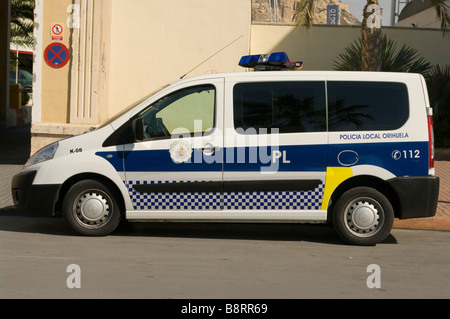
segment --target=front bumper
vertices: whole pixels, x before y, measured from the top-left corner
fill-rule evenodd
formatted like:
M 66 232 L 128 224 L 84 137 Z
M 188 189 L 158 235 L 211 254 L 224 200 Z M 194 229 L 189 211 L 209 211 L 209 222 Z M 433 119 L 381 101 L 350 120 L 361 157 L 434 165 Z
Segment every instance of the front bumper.
M 14 176 L 11 183 L 11 188 L 14 205 L 24 211 L 24 212 L 31 213 L 43 216 L 55 216 L 55 205 L 57 201 L 61 185 L 32 185 L 37 172 L 35 171 L 24 171 Z
M 439 178 L 435 176 L 427 176 L 425 177 L 406 177 L 396 178 L 389 181 L 388 182 L 397 195 L 399 202 L 399 207 L 398 218 L 403 219 L 426 217 L 431 217 L 435 216 L 437 208 L 439 192 Z

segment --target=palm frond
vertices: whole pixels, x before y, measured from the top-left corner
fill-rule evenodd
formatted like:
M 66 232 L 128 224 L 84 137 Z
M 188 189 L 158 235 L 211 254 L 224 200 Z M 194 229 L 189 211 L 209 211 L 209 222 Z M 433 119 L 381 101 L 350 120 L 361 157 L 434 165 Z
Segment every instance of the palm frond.
M 443 31 L 443 35 L 446 35 L 450 30 L 449 31 L 450 23 L 450 7 L 447 1 L 448 0 L 430 0 L 430 2 L 435 9 L 437 17 L 439 18 L 441 25 L 441 30 Z M 422 0 L 423 3 L 424 0 Z
M 11 28 L 10 41 L 14 44 L 28 47 L 32 47 L 33 43 L 34 20 L 34 11 L 35 5 L 34 0 L 11 0 Z
M 337 59 L 334 63 L 334 67 L 336 70 L 343 71 L 345 70 L 350 71 L 361 71 L 361 50 L 362 44 L 360 39 L 353 41 L 348 47 L 346 47 L 344 52 L 339 54 Z M 354 58 L 358 56 L 360 58 Z
M 297 8 L 295 12 L 294 17 L 297 22 L 297 27 L 304 27 L 308 30 L 312 27 L 313 21 L 315 14 L 315 5 L 317 1 L 318 0 L 300 0 Z
M 382 46 L 381 54 L 382 64 L 382 70 L 386 69 L 392 71 L 394 70 L 393 61 L 394 63 L 395 57 L 396 45 L 395 41 L 388 39 L 386 35 L 383 35 L 381 44 Z
M 450 65 L 446 65 L 442 67 L 440 65 L 436 65 L 430 70 L 429 75 L 431 77 L 447 78 L 450 82 Z
M 430 70 L 426 79 L 428 90 L 429 97 L 431 106 L 435 109 L 434 115 L 436 120 L 443 120 L 450 121 L 450 64 L 442 67 L 440 65 L 436 65 Z
M 420 73 L 425 76 L 427 75 L 431 67 L 430 63 L 420 56 L 417 50 L 411 47 L 404 45 L 398 50 L 397 47 L 397 42 L 383 35 L 381 46 L 382 46 L 381 55 L 382 62 L 381 71 L 398 72 Z M 361 71 L 361 53 L 362 41 L 360 39 L 353 42 L 345 48 L 344 52 L 340 53 L 334 63 L 334 67 L 336 70 Z

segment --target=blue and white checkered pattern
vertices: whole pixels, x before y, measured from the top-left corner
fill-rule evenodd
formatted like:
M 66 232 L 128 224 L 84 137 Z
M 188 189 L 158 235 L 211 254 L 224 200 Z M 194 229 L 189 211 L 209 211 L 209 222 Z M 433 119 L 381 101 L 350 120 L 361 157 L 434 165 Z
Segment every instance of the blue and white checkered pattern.
M 222 209 L 222 205 L 221 200 L 222 194 L 219 192 L 197 193 L 193 192 L 165 193 L 141 193 L 137 192 L 133 189 L 133 185 L 138 185 L 170 183 L 185 183 L 196 182 L 194 181 L 185 182 L 169 181 L 149 181 L 151 182 L 143 181 L 129 181 L 126 185 L 128 189 L 133 206 L 135 210 L 218 210 Z
M 179 183 L 181 182 L 169 181 L 150 182 L 144 181 L 130 181 L 124 183 L 127 186 L 133 206 L 135 210 L 220 210 L 224 209 L 229 210 L 319 210 L 321 206 L 324 189 L 324 185 L 322 181 L 314 190 L 303 192 L 294 191 L 278 192 L 231 192 L 223 194 L 223 203 L 222 200 L 222 193 L 218 192 L 207 192 L 201 193 L 191 192 L 169 193 L 138 193 L 133 189 L 133 185 L 144 184 L 169 183 Z
M 224 208 L 228 210 L 233 210 L 237 209 L 246 210 L 254 209 L 261 210 L 319 210 L 321 206 L 324 188 L 324 184 L 322 182 L 315 190 L 303 192 L 295 191 L 271 192 L 233 192 L 224 194 Z

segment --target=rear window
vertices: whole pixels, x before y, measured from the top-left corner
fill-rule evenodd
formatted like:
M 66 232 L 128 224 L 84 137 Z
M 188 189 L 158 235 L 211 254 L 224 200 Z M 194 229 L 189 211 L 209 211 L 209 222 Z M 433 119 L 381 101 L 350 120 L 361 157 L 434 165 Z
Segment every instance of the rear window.
M 240 133 L 247 134 L 269 133 L 274 129 L 278 129 L 278 133 L 293 133 L 326 131 L 326 115 L 325 82 L 321 81 L 299 82 L 268 82 L 240 83 L 235 85 L 234 90 L 234 126 Z
M 380 82 L 329 81 L 327 83 L 328 105 L 328 127 L 329 131 L 350 131 L 381 130 L 394 130 L 400 128 L 407 120 L 409 116 L 409 105 L 407 88 L 404 83 Z

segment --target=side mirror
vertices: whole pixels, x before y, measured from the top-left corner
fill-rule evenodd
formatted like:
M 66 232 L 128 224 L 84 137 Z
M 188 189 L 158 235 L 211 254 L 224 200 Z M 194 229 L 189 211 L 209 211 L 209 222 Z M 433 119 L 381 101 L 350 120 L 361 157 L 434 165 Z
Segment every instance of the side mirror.
M 131 127 L 132 129 L 132 134 L 134 141 L 140 141 L 144 140 L 144 123 L 142 118 L 138 118 L 134 120 L 133 119 Z

